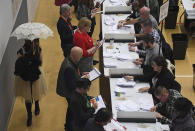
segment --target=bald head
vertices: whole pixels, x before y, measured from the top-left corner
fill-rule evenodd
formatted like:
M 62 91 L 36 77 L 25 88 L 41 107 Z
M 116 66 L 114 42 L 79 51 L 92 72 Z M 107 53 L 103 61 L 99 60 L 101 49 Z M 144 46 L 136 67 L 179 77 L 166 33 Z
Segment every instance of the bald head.
M 149 18 L 150 13 L 150 9 L 147 7 L 145 6 L 141 8 L 140 11 L 140 15 L 142 19 L 146 19 Z
M 72 48 L 70 54 L 71 59 L 76 63 L 79 62 L 83 55 L 83 51 L 80 47 L 76 46 Z

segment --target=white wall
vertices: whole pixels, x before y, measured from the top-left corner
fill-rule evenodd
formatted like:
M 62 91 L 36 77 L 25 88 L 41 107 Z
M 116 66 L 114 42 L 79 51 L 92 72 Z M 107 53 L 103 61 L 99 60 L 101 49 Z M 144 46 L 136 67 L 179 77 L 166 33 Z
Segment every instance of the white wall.
M 37 9 L 39 4 L 39 0 L 27 0 L 28 14 L 29 21 L 33 21 L 36 15 Z

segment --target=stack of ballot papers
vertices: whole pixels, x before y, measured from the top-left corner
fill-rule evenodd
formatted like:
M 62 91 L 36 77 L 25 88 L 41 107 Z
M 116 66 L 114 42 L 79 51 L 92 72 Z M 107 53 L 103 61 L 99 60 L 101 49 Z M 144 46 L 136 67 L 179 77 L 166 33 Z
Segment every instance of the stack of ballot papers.
M 138 128 L 131 130 L 134 131 L 158 131 L 153 128 L 149 127 L 147 128 Z
M 104 62 L 104 67 L 107 68 L 116 68 L 117 66 L 117 64 L 113 62 Z
M 95 111 L 95 113 L 98 113 L 96 112 L 102 108 L 106 108 L 106 107 L 101 95 L 98 96 L 90 100 L 91 102 L 91 104 L 97 104 L 98 107 L 97 108 Z
M 123 111 L 128 112 L 128 111 L 132 112 L 135 111 L 139 111 L 140 110 L 140 106 L 135 102 L 131 100 L 123 100 L 125 101 L 120 101 L 120 102 L 116 104 L 116 109 L 119 111 Z
M 108 58 L 115 58 L 115 54 L 111 53 L 103 53 L 103 57 Z
M 131 61 L 136 60 L 128 54 L 117 54 L 116 57 L 118 60 L 133 60 Z
M 110 0 L 111 4 L 111 6 L 125 6 L 126 4 L 121 0 Z
M 125 87 L 133 87 L 137 84 L 136 83 L 135 81 L 128 81 L 124 78 L 120 78 L 118 79 L 116 84 L 118 85 L 116 86 Z
M 105 24 L 110 26 L 117 25 L 117 22 L 113 16 L 105 16 L 104 21 Z
M 122 124 L 117 121 L 113 119 L 112 119 L 110 123 L 108 123 L 105 127 L 104 125 L 104 130 L 107 131 L 126 131 L 127 129 L 125 126 L 121 125 Z
M 150 111 L 150 109 L 155 105 L 151 102 L 149 101 L 151 100 L 145 99 L 142 97 L 138 99 L 138 102 L 140 106 L 140 109 L 144 111 Z

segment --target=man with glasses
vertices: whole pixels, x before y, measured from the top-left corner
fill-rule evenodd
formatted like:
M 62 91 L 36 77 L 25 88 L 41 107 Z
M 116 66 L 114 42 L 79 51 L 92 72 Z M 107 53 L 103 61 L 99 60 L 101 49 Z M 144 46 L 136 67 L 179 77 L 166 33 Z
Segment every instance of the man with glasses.
M 159 119 L 160 122 L 164 124 L 170 124 L 171 122 L 172 117 L 174 110 L 175 110 L 174 105 L 177 99 L 182 97 L 180 93 L 178 91 L 171 89 L 168 90 L 167 88 L 163 86 L 159 86 L 155 91 L 154 93 L 156 97 L 160 100 L 160 103 L 156 104 L 150 111 L 152 112 L 156 112 L 156 118 Z

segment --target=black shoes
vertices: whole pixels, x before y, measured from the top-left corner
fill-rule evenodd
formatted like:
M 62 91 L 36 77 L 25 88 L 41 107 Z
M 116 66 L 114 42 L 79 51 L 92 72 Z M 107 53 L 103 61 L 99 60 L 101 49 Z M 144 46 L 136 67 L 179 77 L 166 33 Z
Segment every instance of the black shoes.
M 100 62 L 96 60 L 93 60 L 93 65 L 95 65 Z
M 35 114 L 36 116 L 40 114 L 39 101 L 35 101 Z
M 31 126 L 32 124 L 32 114 L 31 110 L 32 106 L 32 103 L 26 102 L 25 103 L 25 104 L 27 112 L 27 117 L 28 115 L 27 122 L 27 127 Z

